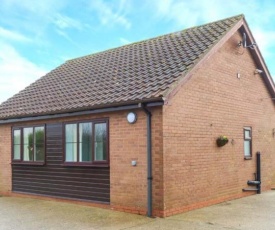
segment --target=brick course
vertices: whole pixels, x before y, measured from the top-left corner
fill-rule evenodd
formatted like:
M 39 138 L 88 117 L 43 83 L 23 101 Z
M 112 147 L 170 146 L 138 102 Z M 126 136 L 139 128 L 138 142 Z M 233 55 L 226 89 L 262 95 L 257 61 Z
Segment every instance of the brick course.
M 256 169 L 256 152 L 260 151 L 262 155 L 262 185 L 264 190 L 270 189 L 272 182 L 270 178 L 274 178 L 274 165 L 275 143 L 272 132 L 275 122 L 275 115 L 274 106 L 266 87 L 260 75 L 254 73 L 256 66 L 251 56 L 251 50 L 236 46 L 241 37 L 238 31 L 219 49 L 196 70 L 193 75 L 169 101 L 163 108 L 163 114 L 164 178 L 164 216 L 170 215 L 187 210 L 251 194 L 242 192 L 242 188 L 246 187 L 247 180 L 253 180 Z M 252 146 L 253 156 L 251 160 L 244 160 L 243 141 L 243 126 L 252 126 Z M 217 147 L 215 140 L 219 135 L 227 135 L 230 142 L 222 148 Z M 237 73 L 240 73 L 240 79 L 237 78 Z
M 11 130 L 9 125 L 4 125 L 0 126 L 0 193 L 4 194 L 9 195 L 11 191 Z

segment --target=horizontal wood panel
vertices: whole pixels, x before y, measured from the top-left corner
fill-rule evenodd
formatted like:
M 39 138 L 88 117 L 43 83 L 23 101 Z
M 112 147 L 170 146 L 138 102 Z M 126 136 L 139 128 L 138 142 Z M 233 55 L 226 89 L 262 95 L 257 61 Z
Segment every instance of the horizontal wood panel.
M 108 176 L 109 169 L 107 168 L 97 168 L 77 167 L 63 167 L 59 165 L 60 166 L 53 167 L 41 166 L 21 165 L 14 165 L 13 169 L 15 173 L 16 172 L 31 171 L 32 173 L 37 172 L 53 173 L 58 172 L 66 174 L 66 173 L 75 174 L 82 174 L 83 176 L 88 175 L 86 176 L 95 175 L 104 175 Z
M 83 167 L 78 166 L 76 167 L 69 167 L 63 166 L 62 125 L 61 123 L 57 124 L 46 124 L 46 160 L 45 165 L 41 166 L 35 165 L 12 165 L 12 187 L 13 191 L 18 192 L 51 196 L 67 198 L 89 200 L 103 202 L 110 202 L 110 172 L 109 168 Z
M 34 189 L 35 188 L 30 189 L 27 187 L 21 187 L 17 189 L 12 190 L 15 192 L 22 192 L 31 194 L 35 194 L 42 195 L 58 197 L 65 198 L 78 199 L 83 200 L 105 202 L 109 203 L 109 197 L 107 198 L 100 197 L 96 196 L 88 195 L 87 194 L 83 195 L 81 194 L 79 195 L 75 193 L 67 193 L 59 192 L 58 190 L 52 191 L 41 189 L 38 188 Z
M 21 175 L 14 174 L 13 178 L 14 178 L 15 181 L 17 178 L 20 179 L 27 177 L 31 177 L 33 179 L 40 179 L 40 178 L 45 180 L 46 179 L 50 180 L 53 178 L 66 181 L 68 180 L 75 181 L 81 181 L 89 183 L 97 183 L 101 182 L 105 184 L 110 182 L 109 178 L 97 178 L 97 176 L 91 177 L 92 176 L 88 177 L 89 176 L 79 178 L 81 175 L 76 176 L 64 174 L 63 175 L 53 174 L 49 173 L 49 174 L 42 173 L 38 174 L 34 174 L 30 172 L 27 173 L 23 172 L 25 173 L 21 173 Z
M 110 187 L 108 183 L 98 182 L 91 182 L 75 181 L 67 179 L 68 180 L 62 180 L 58 178 L 53 178 L 50 180 L 41 178 L 37 179 L 32 179 L 32 181 L 26 180 L 25 178 L 21 177 L 17 177 L 13 184 L 15 186 L 22 184 L 49 184 L 52 186 L 61 186 L 59 187 L 73 186 L 77 187 L 90 188 L 94 190 L 92 191 L 101 191 L 104 193 L 106 189 L 107 189 Z M 20 183 L 19 183 L 15 181 L 20 181 Z
M 58 191 L 65 194 L 75 194 L 80 196 L 87 195 L 102 197 L 106 198 L 109 196 L 108 193 L 104 193 L 104 191 L 98 191 L 100 190 L 94 191 L 90 191 L 89 189 L 85 189 L 85 187 L 68 185 L 62 185 L 56 184 L 54 185 L 58 187 Z M 30 189 L 30 188 L 37 189 L 45 191 L 51 191 L 55 192 L 56 190 L 54 186 L 50 187 L 45 183 L 40 183 L 28 182 L 30 183 L 26 183 L 23 185 L 17 185 L 17 188 L 21 188 L 19 187 Z M 82 189 L 80 193 L 79 188 L 79 187 Z

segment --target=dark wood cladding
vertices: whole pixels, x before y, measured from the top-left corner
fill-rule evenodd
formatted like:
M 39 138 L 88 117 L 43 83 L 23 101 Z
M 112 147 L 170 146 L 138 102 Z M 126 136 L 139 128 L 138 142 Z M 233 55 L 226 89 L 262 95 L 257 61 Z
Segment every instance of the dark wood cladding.
M 13 191 L 34 194 L 58 197 L 76 199 L 95 201 L 100 202 L 110 202 L 110 172 L 109 168 L 93 167 L 69 167 L 63 166 L 63 162 L 62 123 L 58 123 L 54 124 L 46 124 L 46 161 L 44 166 L 32 165 L 22 165 L 18 164 L 12 166 L 12 187 Z

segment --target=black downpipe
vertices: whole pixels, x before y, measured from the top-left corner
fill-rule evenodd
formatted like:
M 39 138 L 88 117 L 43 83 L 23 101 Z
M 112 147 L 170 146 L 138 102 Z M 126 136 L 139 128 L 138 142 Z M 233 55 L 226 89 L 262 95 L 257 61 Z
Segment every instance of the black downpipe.
M 151 119 L 152 115 L 150 111 L 146 108 L 144 104 L 141 104 L 142 109 L 143 109 L 147 116 L 147 215 L 148 217 L 152 217 L 152 176 L 152 142 L 151 138 L 152 134 L 151 129 Z
M 261 182 L 261 156 L 260 152 L 257 152 L 256 155 L 256 165 L 257 171 L 256 173 L 257 181 Z M 261 194 L 261 184 L 260 182 L 257 186 L 257 194 Z

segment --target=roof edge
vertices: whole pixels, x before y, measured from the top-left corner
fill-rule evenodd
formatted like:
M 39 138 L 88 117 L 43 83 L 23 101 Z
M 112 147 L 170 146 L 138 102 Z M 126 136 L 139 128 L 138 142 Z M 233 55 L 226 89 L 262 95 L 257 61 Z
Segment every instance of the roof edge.
M 256 62 L 257 68 L 263 71 L 261 74 L 272 98 L 275 98 L 275 85 L 272 77 L 266 64 L 264 59 L 258 46 L 255 49 L 251 50 L 250 51 L 251 54 L 255 62 Z M 252 33 L 244 17 L 243 21 L 243 25 L 241 29 L 241 32 L 245 32 L 247 36 L 248 41 L 251 45 L 254 41 L 255 43 L 255 38 L 254 38 Z
M 146 104 L 147 107 L 151 107 L 162 106 L 164 103 L 164 101 L 159 99 L 158 100 L 144 101 L 139 101 L 126 104 L 122 105 L 111 105 L 104 107 L 100 107 L 87 110 L 77 111 L 68 111 L 63 113 L 49 114 L 40 115 L 34 116 L 16 117 L 4 119 L 0 120 L 0 125 L 3 124 L 16 123 L 30 121 L 45 120 L 58 118 L 62 118 L 69 117 L 86 115 L 91 114 L 96 114 L 100 113 L 113 112 L 126 110 L 137 109 L 141 109 L 140 104 Z
M 235 17 L 239 17 L 241 16 L 240 20 L 239 20 L 229 28 L 227 32 L 208 49 L 193 65 L 193 66 L 189 71 L 185 72 L 182 73 L 182 75 L 176 83 L 170 87 L 170 88 L 164 95 L 165 100 L 165 104 L 167 104 L 172 97 L 177 94 L 183 84 L 185 84 L 192 76 L 195 71 L 200 68 L 201 65 L 225 43 L 229 38 L 232 34 L 232 31 L 237 31 L 243 24 L 244 20 L 244 16 L 245 15 L 241 14 L 236 16 Z M 234 18 L 234 17 L 231 17 L 227 19 Z M 223 20 L 219 20 L 221 21 L 225 20 L 224 18 Z M 210 24 L 212 23 L 207 23 Z

